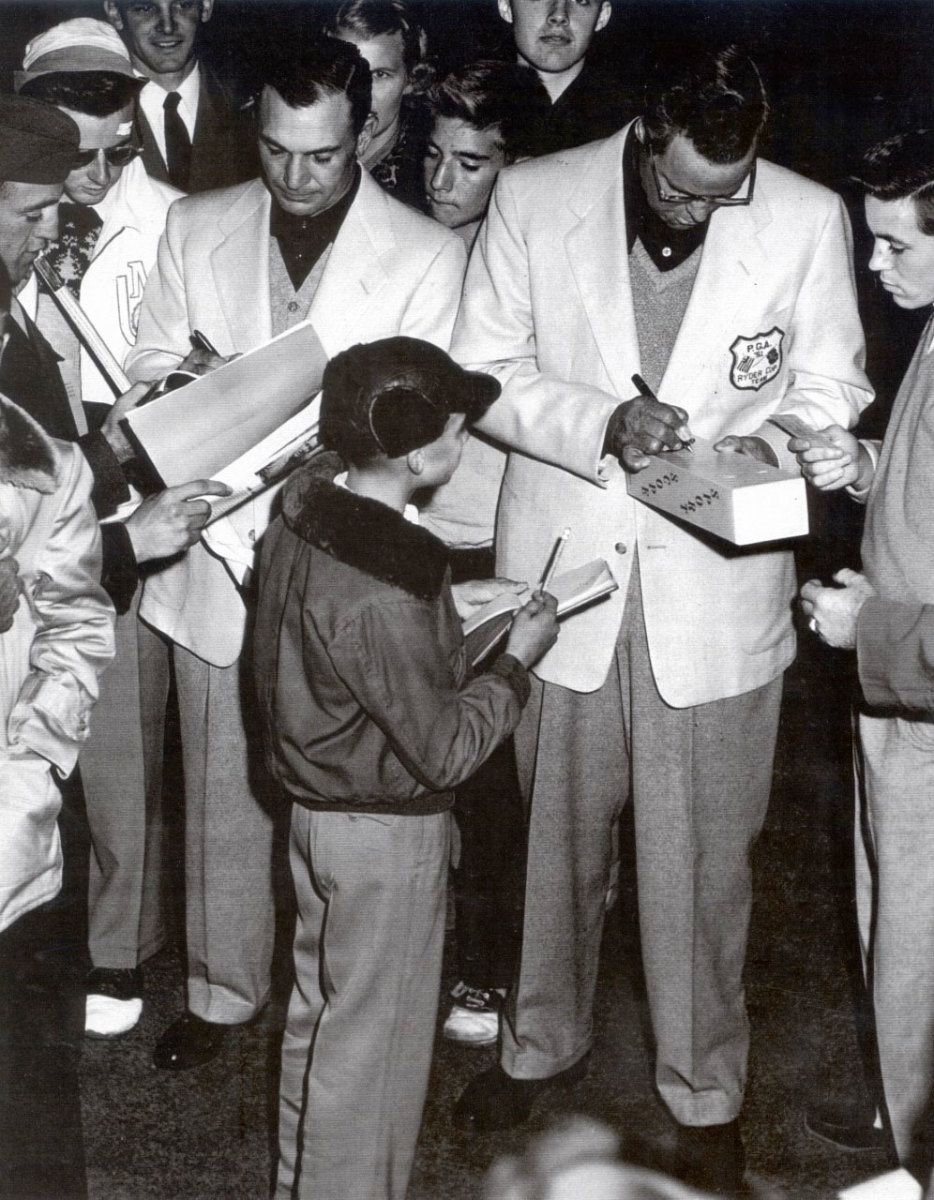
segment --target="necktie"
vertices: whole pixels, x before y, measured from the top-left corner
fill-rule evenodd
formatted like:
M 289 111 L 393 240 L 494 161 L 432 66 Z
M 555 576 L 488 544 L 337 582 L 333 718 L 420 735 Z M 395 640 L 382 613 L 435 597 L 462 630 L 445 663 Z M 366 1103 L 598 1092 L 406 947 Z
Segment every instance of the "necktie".
M 181 97 L 178 92 L 168 92 L 164 101 L 164 125 L 167 169 L 170 182 L 181 190 L 187 190 L 191 156 L 191 143 L 187 128 L 178 110 Z
M 93 253 L 103 221 L 91 206 L 63 202 L 59 210 L 59 240 L 46 253 L 47 261 L 78 299 L 80 285 Z

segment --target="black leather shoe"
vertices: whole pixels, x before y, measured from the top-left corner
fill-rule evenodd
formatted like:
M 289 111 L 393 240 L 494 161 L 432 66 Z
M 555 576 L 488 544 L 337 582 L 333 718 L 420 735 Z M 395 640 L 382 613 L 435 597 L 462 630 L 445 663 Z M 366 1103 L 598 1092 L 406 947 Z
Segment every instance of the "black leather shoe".
M 519 1079 L 509 1076 L 498 1063 L 471 1080 L 454 1107 L 453 1120 L 456 1128 L 475 1133 L 485 1133 L 511 1128 L 527 1120 L 535 1100 L 543 1091 L 553 1087 L 569 1086 L 584 1079 L 587 1073 L 589 1058 L 588 1053 L 575 1064 L 556 1075 L 542 1079 Z
M 187 1070 L 201 1066 L 212 1060 L 221 1051 L 230 1026 L 206 1021 L 187 1011 L 169 1026 L 158 1041 L 153 1053 L 153 1063 L 157 1068 L 169 1070 Z
M 829 1103 L 808 1108 L 804 1122 L 807 1133 L 840 1149 L 854 1152 L 881 1151 L 888 1147 L 887 1133 L 875 1124 L 875 1114 L 866 1107 L 843 1103 Z
M 745 1169 L 745 1153 L 738 1120 L 726 1123 L 708 1126 L 678 1126 L 678 1173 L 682 1181 L 701 1191 L 720 1196 L 741 1196 Z

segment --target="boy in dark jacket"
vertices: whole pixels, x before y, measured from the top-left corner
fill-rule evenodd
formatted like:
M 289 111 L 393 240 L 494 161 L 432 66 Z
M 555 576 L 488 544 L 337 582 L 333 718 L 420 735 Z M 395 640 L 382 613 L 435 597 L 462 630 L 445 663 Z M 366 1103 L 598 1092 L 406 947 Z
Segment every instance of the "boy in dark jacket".
M 320 433 L 328 453 L 291 480 L 284 494 L 282 514 L 265 534 L 256 633 L 257 671 L 268 765 L 294 801 L 290 855 L 299 908 L 294 948 L 296 977 L 283 1044 L 280 1101 L 278 1195 L 333 1200 L 401 1200 L 406 1191 L 426 1092 L 438 998 L 444 926 L 450 807 L 454 788 L 515 728 L 529 691 L 526 670 L 557 638 L 554 600 L 539 594 L 516 616 L 503 654 L 486 673 L 470 678 L 444 545 L 418 525 L 412 494 L 447 482 L 458 465 L 468 422 L 480 416 L 499 393 L 494 378 L 465 372 L 433 345 L 397 336 L 346 351 L 331 361 L 324 375 Z

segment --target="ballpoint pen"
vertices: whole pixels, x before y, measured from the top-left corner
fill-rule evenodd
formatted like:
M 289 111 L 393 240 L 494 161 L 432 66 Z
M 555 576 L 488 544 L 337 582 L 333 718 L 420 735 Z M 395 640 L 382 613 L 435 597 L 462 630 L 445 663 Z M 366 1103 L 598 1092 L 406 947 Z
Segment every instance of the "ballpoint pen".
M 661 403 L 654 392 L 640 375 L 636 373 L 631 378 L 633 383 L 639 392 L 644 398 L 652 400 L 657 403 Z M 682 447 L 693 453 L 692 447 L 695 440 L 694 436 L 687 439 L 682 439 Z

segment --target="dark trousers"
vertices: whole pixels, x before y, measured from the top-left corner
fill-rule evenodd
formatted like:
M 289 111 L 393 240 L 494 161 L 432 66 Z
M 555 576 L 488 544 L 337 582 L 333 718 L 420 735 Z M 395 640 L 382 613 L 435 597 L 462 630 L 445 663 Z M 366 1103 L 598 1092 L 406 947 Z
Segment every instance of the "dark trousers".
M 484 765 L 457 790 L 454 811 L 461 839 L 460 863 L 454 874 L 456 941 L 460 979 L 469 986 L 486 989 L 509 987 L 514 980 L 522 934 L 526 833 L 516 771 L 514 746 L 511 738 L 497 748 Z
M 461 844 L 458 868 L 453 873 L 457 954 L 460 980 L 469 986 L 484 989 L 509 987 L 515 976 L 522 933 L 525 867 L 526 825 L 520 794 L 512 738 L 499 746 L 474 775 L 457 788 L 454 812 Z M 491 548 L 453 552 L 451 556 L 452 579 L 455 583 L 474 578 L 488 578 L 494 576 L 494 556 Z
M 23 1200 L 77 1200 L 87 1195 L 80 1111 L 78 1069 L 84 1022 L 84 980 L 87 967 L 86 948 L 87 840 L 80 786 L 76 778 L 64 786 L 65 802 L 59 819 L 65 864 L 62 892 L 57 897 L 20 918 L 0 935 L 0 1195 Z

